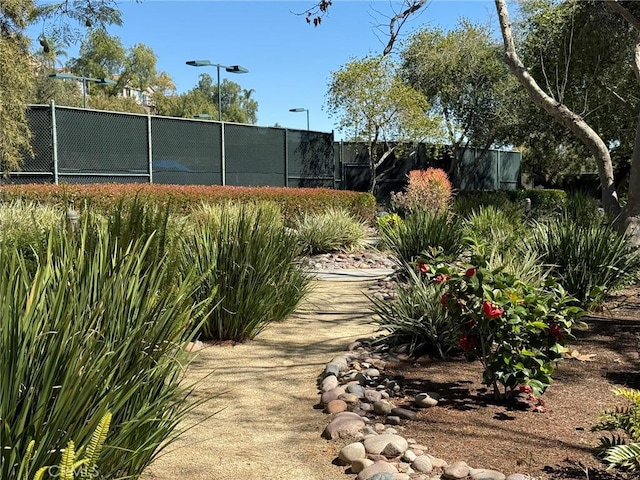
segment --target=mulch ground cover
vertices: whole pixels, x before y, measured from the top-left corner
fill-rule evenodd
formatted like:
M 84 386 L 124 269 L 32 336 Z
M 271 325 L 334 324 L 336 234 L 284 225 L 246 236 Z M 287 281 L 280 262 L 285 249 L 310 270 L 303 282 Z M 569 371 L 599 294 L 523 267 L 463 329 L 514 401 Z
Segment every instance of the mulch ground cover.
M 401 382 L 408 397 L 420 392 L 436 392 L 444 397 L 439 406 L 421 411 L 417 421 L 408 422 L 401 435 L 412 438 L 429 447 L 429 453 L 450 462 L 463 460 L 473 467 L 494 469 L 506 473 L 524 473 L 541 480 L 628 480 L 640 478 L 640 473 L 611 471 L 593 454 L 600 437 L 610 432 L 591 431 L 599 415 L 607 409 L 625 405 L 625 401 L 612 393 L 613 388 L 626 387 L 640 389 L 640 287 L 634 287 L 610 298 L 602 311 L 586 319 L 587 328 L 575 330 L 575 338 L 567 342 L 570 352 L 554 374 L 554 382 L 543 397 L 545 413 L 533 412 L 531 402 L 522 394 L 515 403 L 501 404 L 494 402 L 492 393 L 481 381 L 481 364 L 460 359 L 445 362 L 421 357 L 418 362 L 407 361 L 395 363 L 387 368 L 385 374 Z

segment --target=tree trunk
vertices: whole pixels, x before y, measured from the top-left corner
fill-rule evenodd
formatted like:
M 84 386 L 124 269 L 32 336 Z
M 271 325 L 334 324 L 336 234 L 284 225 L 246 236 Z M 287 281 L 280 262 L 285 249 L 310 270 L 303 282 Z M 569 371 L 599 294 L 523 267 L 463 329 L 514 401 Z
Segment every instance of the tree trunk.
M 640 245 L 640 113 L 639 115 L 636 130 L 629 182 L 629 188 L 628 199 L 624 214 L 624 226 L 628 234 L 631 241 L 636 245 Z M 638 81 L 640 84 L 640 32 L 639 30 L 634 50 L 633 68 Z
M 593 155 L 597 165 L 602 191 L 602 203 L 606 213 L 614 217 L 621 213 L 621 209 L 614 183 L 612 163 L 609 150 L 606 145 L 594 130 L 578 115 L 562 104 L 558 102 L 543 91 L 522 63 L 517 54 L 512 34 L 506 0 L 495 0 L 501 30 L 505 48 L 505 59 L 508 66 L 534 102 L 541 107 L 559 123 L 567 128 L 581 140 Z

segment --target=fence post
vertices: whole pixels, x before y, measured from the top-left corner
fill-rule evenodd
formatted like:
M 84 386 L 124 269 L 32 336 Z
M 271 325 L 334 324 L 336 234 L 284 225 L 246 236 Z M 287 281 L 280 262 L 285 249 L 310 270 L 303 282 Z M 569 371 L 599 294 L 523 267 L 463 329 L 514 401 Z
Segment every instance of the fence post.
M 289 164 L 288 133 L 289 130 L 285 128 L 285 143 L 284 154 L 285 152 L 284 159 L 284 183 L 285 187 L 289 187 Z
M 501 182 L 500 178 L 501 170 L 501 161 L 500 150 L 498 149 L 496 153 L 496 190 L 500 190 L 501 188 Z
M 334 134 L 334 130 L 332 130 L 331 135 L 331 147 L 333 158 L 333 189 L 337 189 L 337 180 L 338 168 L 339 162 L 338 157 L 336 154 L 335 141 Z
M 149 183 L 153 183 L 153 157 L 152 138 L 152 134 L 151 115 L 152 114 L 148 113 L 147 118 L 147 128 L 148 150 L 148 173 Z
M 55 103 L 53 99 L 50 101 L 51 121 L 52 149 L 53 171 L 53 180 L 55 185 L 59 185 L 58 176 L 58 152 L 57 133 L 56 120 L 55 107 Z
M 226 185 L 226 161 L 225 132 L 224 123 L 220 121 L 221 137 L 221 184 L 222 186 Z

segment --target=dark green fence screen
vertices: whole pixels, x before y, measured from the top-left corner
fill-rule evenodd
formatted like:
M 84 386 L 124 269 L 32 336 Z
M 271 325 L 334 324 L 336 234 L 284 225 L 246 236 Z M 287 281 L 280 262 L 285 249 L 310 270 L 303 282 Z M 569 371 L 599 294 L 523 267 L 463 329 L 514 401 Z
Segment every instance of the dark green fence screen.
M 146 182 L 170 184 L 261 186 L 318 186 L 335 187 L 333 180 L 334 163 L 333 144 L 333 133 L 302 131 L 226 123 L 204 120 L 173 118 L 62 107 L 36 105 L 29 108 L 28 117 L 33 136 L 34 157 L 25 158 L 20 172 L 12 172 L 4 182 L 15 183 L 54 182 L 81 183 L 108 182 Z
M 197 119 L 173 118 L 62 107 L 36 105 L 29 108 L 28 117 L 32 132 L 33 158 L 25 158 L 21 172 L 10 172 L 9 177 L 0 181 L 15 183 L 51 182 L 56 183 L 135 182 L 192 185 L 324 187 L 367 191 L 371 182 L 367 149 L 364 143 L 333 142 L 333 133 L 254 126 Z M 483 155 L 477 149 L 468 149 L 460 158 L 460 188 L 465 189 L 520 189 L 521 152 L 491 150 Z M 423 144 L 398 144 L 382 166 L 375 191 L 378 201 L 386 201 L 392 192 L 403 190 L 409 170 L 436 167 L 449 171 L 453 155 L 452 148 Z

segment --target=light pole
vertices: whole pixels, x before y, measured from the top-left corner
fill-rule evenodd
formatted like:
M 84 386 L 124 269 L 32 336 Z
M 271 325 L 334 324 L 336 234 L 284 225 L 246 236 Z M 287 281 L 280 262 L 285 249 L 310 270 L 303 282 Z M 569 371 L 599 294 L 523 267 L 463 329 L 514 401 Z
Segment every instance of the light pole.
M 221 95 L 220 82 L 220 68 L 225 68 L 226 71 L 230 73 L 238 73 L 236 74 L 248 73 L 248 69 L 245 68 L 238 65 L 228 66 L 217 64 L 212 63 L 208 60 L 194 60 L 185 62 L 187 65 L 199 67 L 208 66 L 215 66 L 217 69 L 217 77 L 218 99 L 218 120 L 222 121 Z
M 49 78 L 65 80 L 66 79 L 70 79 L 80 81 L 82 82 L 83 102 L 83 108 L 87 109 L 87 82 L 91 82 L 95 83 L 99 85 L 107 85 L 112 86 L 117 84 L 117 82 L 113 80 L 104 78 L 96 78 L 80 76 L 68 73 L 55 73 L 49 75 Z
M 288 110 L 291 112 L 306 112 L 307 122 L 307 129 L 309 132 L 309 110 L 305 108 L 293 108 Z

